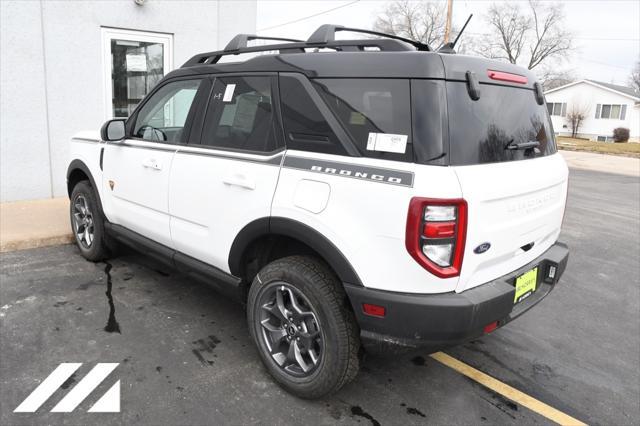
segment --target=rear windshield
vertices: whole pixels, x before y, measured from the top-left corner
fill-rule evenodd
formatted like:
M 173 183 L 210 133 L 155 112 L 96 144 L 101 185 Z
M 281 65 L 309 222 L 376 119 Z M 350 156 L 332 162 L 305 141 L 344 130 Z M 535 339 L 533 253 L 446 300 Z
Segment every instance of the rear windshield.
M 473 101 L 468 94 L 466 84 L 462 82 L 447 82 L 447 102 L 448 106 L 450 165 L 465 165 L 513 161 L 546 156 L 557 152 L 546 108 L 536 102 L 534 90 L 485 84 L 481 84 L 479 100 Z M 532 149 L 507 149 L 517 144 L 538 141 L 540 146 Z

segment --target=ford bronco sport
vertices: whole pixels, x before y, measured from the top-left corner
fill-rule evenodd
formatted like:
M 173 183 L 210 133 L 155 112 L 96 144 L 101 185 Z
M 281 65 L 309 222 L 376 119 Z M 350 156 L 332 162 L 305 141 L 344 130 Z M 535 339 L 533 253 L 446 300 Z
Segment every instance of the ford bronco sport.
M 335 391 L 355 377 L 362 351 L 393 347 L 421 347 L 430 352 L 476 338 L 510 322 L 541 301 L 556 286 L 568 260 L 568 247 L 558 241 L 566 202 L 568 170 L 556 146 L 541 87 L 529 71 L 513 65 L 456 54 L 450 45 L 436 52 L 424 44 L 377 32 L 378 39 L 335 40 L 336 31 L 374 32 L 324 24 L 306 41 L 271 38 L 277 44 L 248 46 L 258 36 L 238 35 L 221 51 L 199 54 L 165 77 L 126 118 L 107 121 L 99 137 L 84 133 L 72 138 L 68 182 L 71 222 L 81 254 L 94 262 L 109 257 L 109 249 L 118 242 L 137 247 L 246 304 L 248 327 L 264 365 L 278 383 L 299 397 L 314 398 Z M 221 63 L 221 57 L 256 52 L 269 52 L 240 62 Z

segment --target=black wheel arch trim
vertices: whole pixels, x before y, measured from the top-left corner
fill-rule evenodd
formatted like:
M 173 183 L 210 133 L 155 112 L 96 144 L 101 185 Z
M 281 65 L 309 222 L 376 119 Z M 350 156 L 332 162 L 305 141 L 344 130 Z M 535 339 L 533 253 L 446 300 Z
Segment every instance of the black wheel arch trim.
M 242 276 L 243 258 L 247 248 L 257 239 L 270 235 L 290 237 L 307 245 L 320 255 L 336 273 L 343 283 L 362 287 L 362 282 L 353 267 L 341 251 L 326 237 L 311 227 L 296 220 L 283 217 L 266 217 L 255 220 L 244 227 L 237 235 L 230 249 L 228 262 L 231 273 L 235 276 Z
M 75 170 L 79 170 L 83 172 L 89 179 L 91 185 L 94 190 L 97 201 L 100 214 L 104 217 L 100 195 L 100 193 L 92 175 L 87 165 L 82 161 L 78 159 L 74 159 L 69 165 L 67 171 L 66 177 L 67 183 L 68 195 L 70 198 L 73 188 L 69 187 L 69 179 L 71 175 Z

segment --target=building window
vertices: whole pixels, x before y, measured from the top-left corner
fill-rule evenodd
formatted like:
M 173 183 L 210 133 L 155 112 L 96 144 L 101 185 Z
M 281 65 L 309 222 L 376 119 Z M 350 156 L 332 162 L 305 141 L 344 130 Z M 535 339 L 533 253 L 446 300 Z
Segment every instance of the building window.
M 595 118 L 598 119 L 614 119 L 625 120 L 626 114 L 627 104 L 597 104 Z
M 549 115 L 554 116 L 560 116 L 564 117 L 566 116 L 566 112 L 567 104 L 565 103 L 547 103 L 547 107 L 548 109 Z
M 107 119 L 117 117 L 128 117 L 143 98 L 163 77 L 172 67 L 173 50 L 172 34 L 165 34 L 107 28 L 102 28 L 102 40 L 105 100 L 105 115 Z
M 614 141 L 613 137 L 607 136 L 597 136 L 597 141 L 600 142 L 612 142 Z

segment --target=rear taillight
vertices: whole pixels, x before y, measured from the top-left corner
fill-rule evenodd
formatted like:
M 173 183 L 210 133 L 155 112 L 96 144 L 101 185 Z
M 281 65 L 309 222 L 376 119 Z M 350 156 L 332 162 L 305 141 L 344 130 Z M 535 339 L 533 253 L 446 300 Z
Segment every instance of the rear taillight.
M 406 229 L 406 247 L 409 253 L 420 265 L 433 274 L 442 278 L 454 277 L 459 275 L 463 258 L 466 234 L 467 214 L 467 202 L 461 199 L 450 200 L 421 198 L 415 197 L 410 201 Z

